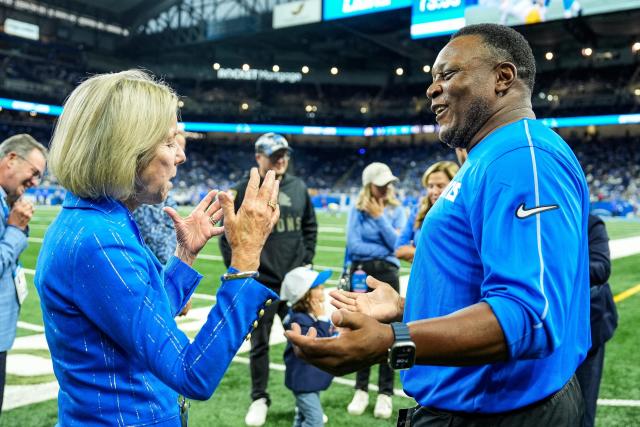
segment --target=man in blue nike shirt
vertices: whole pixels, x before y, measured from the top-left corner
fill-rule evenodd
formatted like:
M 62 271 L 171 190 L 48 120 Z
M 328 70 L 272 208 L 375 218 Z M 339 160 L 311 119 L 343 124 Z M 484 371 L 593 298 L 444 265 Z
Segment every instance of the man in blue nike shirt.
M 535 119 L 530 100 L 535 78 L 535 60 L 526 39 L 511 28 L 487 23 L 461 28 L 439 54 L 432 68 L 433 80 L 427 91 L 440 129 L 440 139 L 452 147 L 467 149 L 468 159 L 424 220 L 405 300 L 385 284 L 368 277 L 368 285 L 375 290 L 369 294 L 333 293 L 335 306 L 342 309 L 333 314 L 333 323 L 341 329 L 338 338 L 318 339 L 312 331 L 303 337 L 297 328 L 287 333 L 302 358 L 337 375 L 386 360 L 397 369 L 407 369 L 401 376 L 405 392 L 416 399 L 420 406 L 401 414 L 398 425 L 544 426 L 579 426 L 584 406 L 574 373 L 590 348 L 589 311 L 589 277 L 587 224 L 589 208 L 588 188 L 580 165 L 562 138 Z

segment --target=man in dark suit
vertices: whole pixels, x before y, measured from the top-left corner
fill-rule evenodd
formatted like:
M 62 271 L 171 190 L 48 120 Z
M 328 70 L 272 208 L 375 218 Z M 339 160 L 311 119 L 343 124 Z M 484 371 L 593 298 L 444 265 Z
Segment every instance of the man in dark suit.
M 608 282 L 611 272 L 611 265 L 607 231 L 604 222 L 599 217 L 590 214 L 588 221 L 589 255 L 590 290 L 590 315 L 592 346 L 588 353 L 586 358 L 576 371 L 576 375 L 582 391 L 585 407 L 583 427 L 594 427 L 598 393 L 602 375 L 605 349 L 605 343 L 612 337 L 617 326 L 618 316 L 610 287 Z

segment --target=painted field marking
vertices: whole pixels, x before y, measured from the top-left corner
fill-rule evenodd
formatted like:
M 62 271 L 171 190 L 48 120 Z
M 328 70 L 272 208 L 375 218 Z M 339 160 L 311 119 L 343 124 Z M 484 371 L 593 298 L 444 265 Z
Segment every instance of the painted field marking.
M 638 284 L 614 296 L 614 302 L 618 303 L 619 302 L 624 300 L 630 297 L 639 292 L 640 292 L 640 284 Z
M 17 323 L 17 327 L 27 330 L 38 332 L 44 332 L 44 327 L 40 325 L 30 323 L 22 321 L 18 321 Z
M 355 387 L 355 381 L 353 380 L 338 377 L 334 377 L 333 382 L 334 383 Z M 283 372 L 285 371 L 285 365 L 276 363 L 269 363 L 269 367 L 271 370 Z M 234 356 L 233 362 L 249 365 L 249 358 Z M 405 398 L 412 399 L 404 393 L 402 389 L 394 389 L 394 395 Z M 378 386 L 370 384 L 369 389 L 373 391 L 378 391 Z
M 613 399 L 598 399 L 597 402 L 598 406 L 604 406 L 625 407 L 640 407 L 640 400 L 633 400 Z

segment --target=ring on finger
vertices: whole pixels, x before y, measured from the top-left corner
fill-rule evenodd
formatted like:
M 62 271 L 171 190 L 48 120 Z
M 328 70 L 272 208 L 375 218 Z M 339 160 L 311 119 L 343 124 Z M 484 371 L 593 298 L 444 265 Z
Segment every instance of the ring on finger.
M 214 226 L 216 226 L 219 220 L 214 219 L 214 217 L 212 216 L 209 217 L 209 222 Z
M 269 206 L 275 211 L 277 207 L 277 203 L 272 201 L 273 200 L 270 200 L 267 202 L 268 206 Z

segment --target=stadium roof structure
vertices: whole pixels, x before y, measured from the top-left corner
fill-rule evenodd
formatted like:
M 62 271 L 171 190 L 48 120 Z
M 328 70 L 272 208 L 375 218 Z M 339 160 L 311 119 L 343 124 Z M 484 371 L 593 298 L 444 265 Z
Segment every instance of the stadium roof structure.
M 170 81 L 185 98 L 184 114 L 191 120 L 211 119 L 222 122 L 234 118 L 252 123 L 283 123 L 293 118 L 293 124 L 332 124 L 348 126 L 394 125 L 412 117 L 413 123 L 432 124 L 432 118 L 424 92 L 432 77 L 426 71 L 449 38 L 445 36 L 415 40 L 411 38 L 411 9 L 407 8 L 278 29 L 272 27 L 273 8 L 289 0 L 0 0 L 0 18 L 15 16 L 28 22 L 41 23 L 41 41 L 58 41 L 79 49 L 78 73 L 96 73 L 141 66 Z M 533 107 L 545 117 L 565 117 L 585 115 L 639 113 L 640 107 L 640 52 L 632 52 L 631 45 L 640 41 L 640 8 L 601 15 L 592 15 L 516 27 L 531 42 L 539 70 Z M 216 70 L 223 68 L 240 74 L 244 64 L 252 71 L 270 72 L 277 64 L 279 74 L 300 73 L 303 65 L 312 70 L 291 86 L 272 81 L 224 80 Z M 114 33 L 96 27 L 90 32 L 78 23 L 34 10 L 16 9 L 16 3 L 31 3 L 93 19 L 116 27 Z M 60 103 L 64 97 L 52 90 L 48 98 L 20 97 L 34 102 Z M 593 55 L 582 56 L 581 49 L 592 48 Z M 319 107 L 318 113 L 306 114 L 305 108 Z M 544 60 L 546 52 L 553 52 L 553 61 Z M 18 97 L 9 89 L 4 96 Z M 340 71 L 333 74 L 328 71 L 334 66 Z M 40 96 L 43 90 L 29 91 Z
M 311 66 L 331 63 L 345 70 L 371 70 L 400 67 L 421 69 L 423 64 L 431 64 L 447 37 L 414 40 L 410 38 L 411 10 L 407 8 L 337 20 L 273 30 L 272 25 L 273 8 L 290 0 L 29 0 L 28 2 L 90 17 L 126 30 L 126 37 L 115 45 L 119 53 L 138 58 L 146 56 L 160 58 L 166 54 L 175 57 L 178 50 L 187 62 L 213 57 L 241 64 L 249 60 L 253 64 L 271 67 L 274 63 L 299 66 L 305 62 Z M 602 15 L 594 15 L 519 27 L 541 58 L 547 50 L 554 50 L 556 67 L 563 63 L 571 67 L 570 59 L 576 56 L 563 53 L 575 53 L 586 46 L 612 52 L 609 60 L 621 56 L 613 50 L 628 48 L 632 42 L 640 40 L 640 9 Z M 622 54 L 621 61 L 631 61 Z
M 177 4 L 181 3 L 181 0 L 111 0 L 107 1 L 101 0 L 38 0 L 36 3 L 76 13 L 82 15 L 120 25 L 126 27 L 131 27 L 153 17 Z

